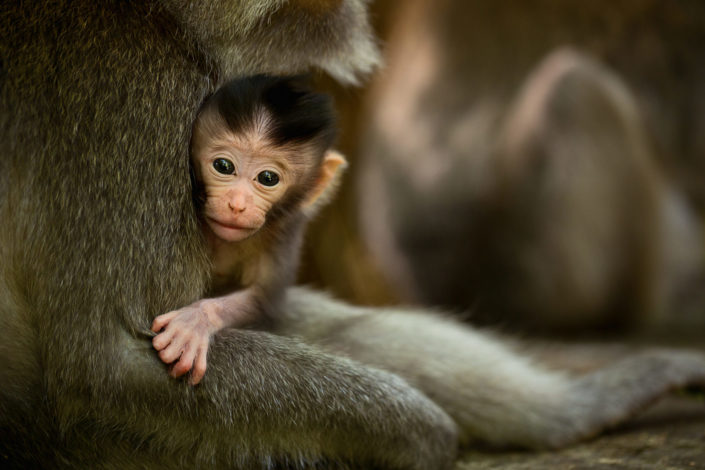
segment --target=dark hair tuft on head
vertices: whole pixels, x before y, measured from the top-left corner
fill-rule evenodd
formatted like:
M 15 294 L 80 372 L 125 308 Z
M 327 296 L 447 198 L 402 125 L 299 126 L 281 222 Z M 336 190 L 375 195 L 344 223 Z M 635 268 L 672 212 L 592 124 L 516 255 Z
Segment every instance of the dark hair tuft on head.
M 230 131 L 236 133 L 244 131 L 253 124 L 260 107 L 264 106 L 271 120 L 267 136 L 277 145 L 304 143 L 311 142 L 324 149 L 332 147 L 336 134 L 336 121 L 332 101 L 328 95 L 313 91 L 304 76 L 282 77 L 261 75 L 231 80 L 218 90 L 209 101 L 209 106 L 216 105 L 218 112 L 223 118 Z

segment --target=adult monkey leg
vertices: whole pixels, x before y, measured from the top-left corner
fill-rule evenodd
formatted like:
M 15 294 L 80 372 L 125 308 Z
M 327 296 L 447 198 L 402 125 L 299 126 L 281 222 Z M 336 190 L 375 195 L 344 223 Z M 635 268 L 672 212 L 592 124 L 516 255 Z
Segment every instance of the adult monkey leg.
M 622 421 L 674 388 L 690 385 L 705 386 L 705 356 L 698 353 L 671 351 L 658 351 L 640 354 L 580 377 L 575 377 L 542 368 L 513 352 L 499 340 L 454 321 L 419 311 L 354 307 L 302 288 L 289 290 L 286 314 L 278 328 L 281 333 L 296 335 L 335 354 L 341 354 L 395 373 L 403 377 L 443 408 L 457 423 L 462 445 L 477 440 L 490 444 L 546 448 L 562 446 L 595 434 Z
M 174 468 L 200 466 L 232 468 L 283 465 L 302 467 L 325 458 L 330 464 L 347 461 L 392 468 L 443 468 L 449 465 L 455 446 L 453 425 L 435 405 L 394 376 L 323 354 L 293 341 L 261 333 L 229 333 L 216 338 L 210 360 L 209 378 L 195 390 L 169 378 L 150 344 L 148 328 L 155 316 L 201 297 L 208 271 L 191 198 L 187 154 L 190 129 L 199 103 L 220 82 L 238 74 L 304 71 L 315 64 L 348 81 L 370 68 L 376 60 L 362 1 L 282 2 L 276 0 L 244 2 L 100 2 L 81 0 L 40 3 L 4 2 L 0 8 L 0 218 L 0 353 L 5 361 L 0 374 L 0 453 L 3 468 Z
M 440 408 L 400 378 L 388 373 L 363 366 L 350 360 L 329 355 L 293 340 L 255 331 L 225 330 L 214 338 L 209 351 L 210 368 L 197 388 L 169 378 L 156 358 L 144 355 L 144 343 L 126 337 L 115 353 L 125 355 L 119 369 L 111 371 L 123 388 L 110 394 L 107 390 L 99 403 L 76 403 L 75 397 L 70 397 L 74 411 L 84 420 L 65 432 L 67 437 L 77 442 L 93 439 L 98 452 L 72 454 L 72 465 L 89 468 L 142 468 L 147 463 L 155 468 L 275 468 L 350 468 L 445 469 L 451 467 L 457 446 L 455 424 Z M 85 422 L 106 424 L 99 434 L 93 428 L 81 426 Z M 139 460 L 134 460 L 136 447 L 140 449 Z M 145 397 L 145 391 L 159 394 Z M 106 370 L 116 364 L 105 363 Z

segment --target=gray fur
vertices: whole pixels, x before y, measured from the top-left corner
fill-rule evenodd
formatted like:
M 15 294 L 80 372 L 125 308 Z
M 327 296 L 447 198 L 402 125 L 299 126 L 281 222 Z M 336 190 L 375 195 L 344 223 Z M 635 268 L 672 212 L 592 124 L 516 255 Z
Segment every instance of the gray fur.
M 546 369 L 513 351 L 500 339 L 438 315 L 431 315 L 426 311 L 403 309 L 378 309 L 354 307 L 302 288 L 296 288 L 289 291 L 285 316 L 280 320 L 279 333 L 297 336 L 326 350 L 400 375 L 438 404 L 457 423 L 461 444 L 477 440 L 491 445 L 548 448 L 563 446 L 602 431 L 624 420 L 674 388 L 690 384 L 705 386 L 705 357 L 698 353 L 670 351 L 653 351 L 632 357 L 579 378 Z
M 455 452 L 454 426 L 445 413 L 398 377 L 322 353 L 293 340 L 258 332 L 227 331 L 216 337 L 211 351 L 208 377 L 196 388 L 170 379 L 149 342 L 149 324 L 158 315 L 202 297 L 210 267 L 203 248 L 190 193 L 188 162 L 189 133 L 201 100 L 220 82 L 236 74 L 272 71 L 298 72 L 321 64 L 349 79 L 368 70 L 375 62 L 362 1 L 331 2 L 332 9 L 309 16 L 290 1 L 287 15 L 278 14 L 282 1 L 192 3 L 175 6 L 151 2 L 85 2 L 4 3 L 0 12 L 1 100 L 0 229 L 0 352 L 6 364 L 0 370 L 0 455 L 4 463 L 21 468 L 268 468 L 272 462 L 290 462 L 295 468 L 326 460 L 332 467 L 350 462 L 405 468 L 448 468 Z M 229 15 L 244 21 L 225 28 Z M 332 25 L 346 26 L 331 37 Z M 189 19 L 206 22 L 202 30 Z
M 623 385 L 614 378 L 623 371 L 601 373 L 583 383 L 537 369 L 488 337 L 418 314 L 384 313 L 352 307 L 297 289 L 284 310 L 278 333 L 226 330 L 216 335 L 210 349 L 208 374 L 197 388 L 170 378 L 150 344 L 149 325 L 157 315 L 202 297 L 209 271 L 190 194 L 187 151 L 190 128 L 201 100 L 219 83 L 238 73 L 300 71 L 316 65 L 349 80 L 376 62 L 361 1 L 348 0 L 325 2 L 106 2 L 80 1 L 5 3 L 0 11 L 0 103 L 0 198 L 0 358 L 0 458 L 5 468 L 135 469 L 220 468 L 345 468 L 450 469 L 456 452 L 458 427 L 464 440 L 474 437 L 530 445 L 551 445 L 582 436 L 605 423 L 591 421 L 595 402 L 616 397 L 607 419 L 613 420 L 670 386 L 702 379 L 703 361 L 699 356 L 664 355 L 640 360 Z M 566 389 L 574 393 L 558 403 L 538 392 L 558 394 Z M 585 405 L 570 411 L 574 399 Z M 662 365 L 674 366 L 664 375 Z

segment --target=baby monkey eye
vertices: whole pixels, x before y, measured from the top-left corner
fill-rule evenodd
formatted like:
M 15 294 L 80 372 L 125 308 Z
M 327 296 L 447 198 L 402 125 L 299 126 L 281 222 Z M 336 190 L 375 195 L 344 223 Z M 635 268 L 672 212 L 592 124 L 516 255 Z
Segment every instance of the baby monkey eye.
M 268 170 L 264 170 L 257 175 L 257 179 L 259 183 L 265 186 L 275 186 L 279 181 L 279 176 L 273 172 Z
M 224 158 L 219 158 L 213 161 L 213 166 L 216 171 L 222 174 L 229 175 L 234 173 L 235 169 L 234 165 L 231 161 Z

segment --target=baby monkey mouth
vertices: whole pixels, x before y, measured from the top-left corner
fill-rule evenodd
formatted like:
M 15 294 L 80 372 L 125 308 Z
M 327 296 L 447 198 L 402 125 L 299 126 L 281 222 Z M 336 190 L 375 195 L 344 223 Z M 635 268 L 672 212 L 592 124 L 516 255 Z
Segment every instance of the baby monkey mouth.
M 209 221 L 219 226 L 229 229 L 235 230 L 250 231 L 255 230 L 258 228 L 249 226 L 241 225 L 234 223 L 228 223 L 222 222 L 211 217 L 207 217 Z

